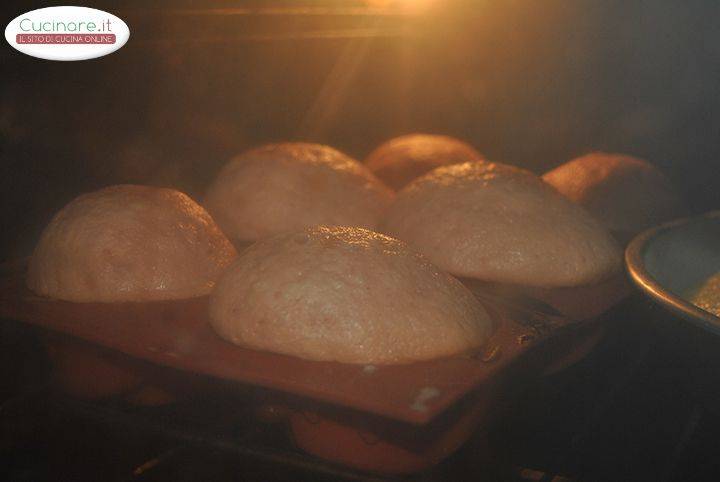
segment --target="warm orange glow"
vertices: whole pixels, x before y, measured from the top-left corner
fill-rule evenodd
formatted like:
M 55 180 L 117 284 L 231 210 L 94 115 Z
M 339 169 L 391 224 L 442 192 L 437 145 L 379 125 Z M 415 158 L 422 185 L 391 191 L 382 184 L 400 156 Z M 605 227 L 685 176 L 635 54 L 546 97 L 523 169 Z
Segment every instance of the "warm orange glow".
M 367 6 L 374 8 L 389 8 L 398 9 L 412 13 L 421 13 L 426 11 L 437 0 L 366 0 Z

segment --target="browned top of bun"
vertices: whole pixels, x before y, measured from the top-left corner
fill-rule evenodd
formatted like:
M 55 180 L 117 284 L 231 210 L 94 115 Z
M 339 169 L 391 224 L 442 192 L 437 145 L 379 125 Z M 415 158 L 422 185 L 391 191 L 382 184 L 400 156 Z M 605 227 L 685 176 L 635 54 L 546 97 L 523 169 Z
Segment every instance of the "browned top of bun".
M 399 190 L 411 181 L 435 168 L 446 165 L 483 160 L 483 156 L 467 143 L 452 137 L 440 135 L 416 134 L 411 134 L 392 139 L 382 144 L 369 154 L 364 162 L 381 180 L 394 189 Z
M 491 321 L 481 304 L 459 281 L 438 269 L 398 240 L 360 228 L 336 227 L 317 227 L 303 231 L 279 235 L 259 241 L 243 252 L 222 277 L 211 297 L 210 314 L 212 325 L 223 338 L 244 347 L 287 354 L 309 359 L 350 363 L 403 363 L 453 355 L 480 346 L 491 333 Z
M 361 164 L 331 147 L 306 143 L 284 143 L 264 146 L 243 153 L 224 167 L 208 191 L 205 202 L 208 209 L 228 236 L 234 240 L 251 241 L 275 234 L 292 231 L 319 224 L 338 225 L 352 225 L 374 229 L 391 200 L 393 193 Z
M 235 250 L 205 210 L 183 193 L 170 189 L 131 185 L 121 185 L 110 187 L 78 197 L 59 211 L 44 231 L 30 261 L 27 283 L 32 290 L 42 295 L 65 300 L 85 302 L 138 301 L 194 297 L 209 293 L 218 275 L 236 256 Z
M 576 158 L 544 174 L 542 178 L 565 196 L 584 207 L 610 230 L 632 235 L 652 226 L 681 215 L 685 212 L 685 207 L 677 192 L 663 173 L 647 161 L 626 155 L 597 152 Z
M 427 175 L 414 181 L 399 193 L 384 222 L 384 231 L 406 242 L 428 256 L 439 267 L 459 276 L 499 282 L 542 287 L 566 287 L 593 283 L 606 278 L 617 272 L 621 267 L 620 250 L 607 231 L 581 207 L 569 201 L 530 172 L 500 163 L 476 162 L 438 168 Z

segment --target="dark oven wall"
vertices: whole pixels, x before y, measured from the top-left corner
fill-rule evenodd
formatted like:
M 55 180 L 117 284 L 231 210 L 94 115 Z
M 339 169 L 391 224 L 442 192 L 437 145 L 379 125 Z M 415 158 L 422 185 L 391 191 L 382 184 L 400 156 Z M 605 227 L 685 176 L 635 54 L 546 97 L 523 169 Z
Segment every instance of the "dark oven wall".
M 132 31 L 128 45 L 108 57 L 82 62 L 51 62 L 26 57 L 4 44 L 0 52 L 4 74 L 0 94 L 0 133 L 2 140 L 2 258 L 26 256 L 52 214 L 76 194 L 114 183 L 143 183 L 176 187 L 201 200 L 205 186 L 229 157 L 250 145 L 277 140 L 302 139 L 328 143 L 361 158 L 383 139 L 413 131 L 446 133 L 467 139 L 490 158 L 541 171 L 590 150 L 621 151 L 645 157 L 665 168 L 687 194 L 698 212 L 720 206 L 715 180 L 720 163 L 720 34 L 716 22 L 720 15 L 720 3 L 710 0 L 676 0 L 474 1 L 426 0 L 429 11 L 404 14 L 391 1 L 217 2 L 176 2 L 96 2 L 90 6 L 107 9 L 125 19 Z M 23 12 L 49 3 L 17 2 L 6 7 L 5 23 Z

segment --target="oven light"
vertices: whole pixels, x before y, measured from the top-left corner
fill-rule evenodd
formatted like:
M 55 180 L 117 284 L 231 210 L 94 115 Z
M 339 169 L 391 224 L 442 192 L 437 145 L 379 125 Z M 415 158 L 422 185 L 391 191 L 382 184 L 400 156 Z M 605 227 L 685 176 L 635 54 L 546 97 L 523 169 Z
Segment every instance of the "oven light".
M 369 7 L 382 9 L 387 8 L 397 9 L 405 11 L 409 13 L 424 13 L 432 4 L 436 3 L 436 0 L 366 0 L 366 3 Z

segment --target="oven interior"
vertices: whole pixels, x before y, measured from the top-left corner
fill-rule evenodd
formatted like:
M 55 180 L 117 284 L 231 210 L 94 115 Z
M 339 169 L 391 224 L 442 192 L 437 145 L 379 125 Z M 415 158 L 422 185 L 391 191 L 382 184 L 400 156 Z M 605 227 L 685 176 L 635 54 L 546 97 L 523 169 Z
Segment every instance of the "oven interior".
M 643 2 L 638 0 L 506 1 L 471 0 L 161 1 L 152 3 L 126 0 L 93 4 L 123 18 L 132 30 L 129 44 L 110 56 L 86 62 L 47 62 L 24 56 L 5 46 L 0 52 L 4 72 L 0 97 L 2 259 L 6 261 L 26 257 L 53 213 L 78 194 L 111 184 L 135 183 L 174 187 L 197 198 L 229 157 L 249 147 L 271 141 L 306 140 L 332 145 L 359 159 L 385 139 L 411 132 L 445 133 L 467 140 L 489 158 L 541 172 L 588 151 L 624 152 L 651 160 L 669 175 L 697 213 L 720 206 L 720 193 L 715 182 L 720 154 L 720 96 L 717 89 L 720 60 L 720 5 L 709 0 Z M 690 375 L 673 339 L 657 329 L 666 315 L 637 294 L 608 314 L 608 335 L 589 357 L 565 372 L 538 381 L 517 397 L 509 413 L 440 466 L 408 480 L 593 480 L 716 480 L 715 436 L 720 420 L 706 402 L 704 380 Z M 250 424 L 235 399 L 194 399 L 167 409 L 132 408 L 115 399 L 92 405 L 65 398 L 47 386 L 48 365 L 34 331 L 7 319 L 0 326 L 0 477 L 4 480 L 159 480 L 385 480 L 307 457 L 286 441 L 283 427 Z M 36 6 L 12 1 L 4 6 L 9 19 Z

